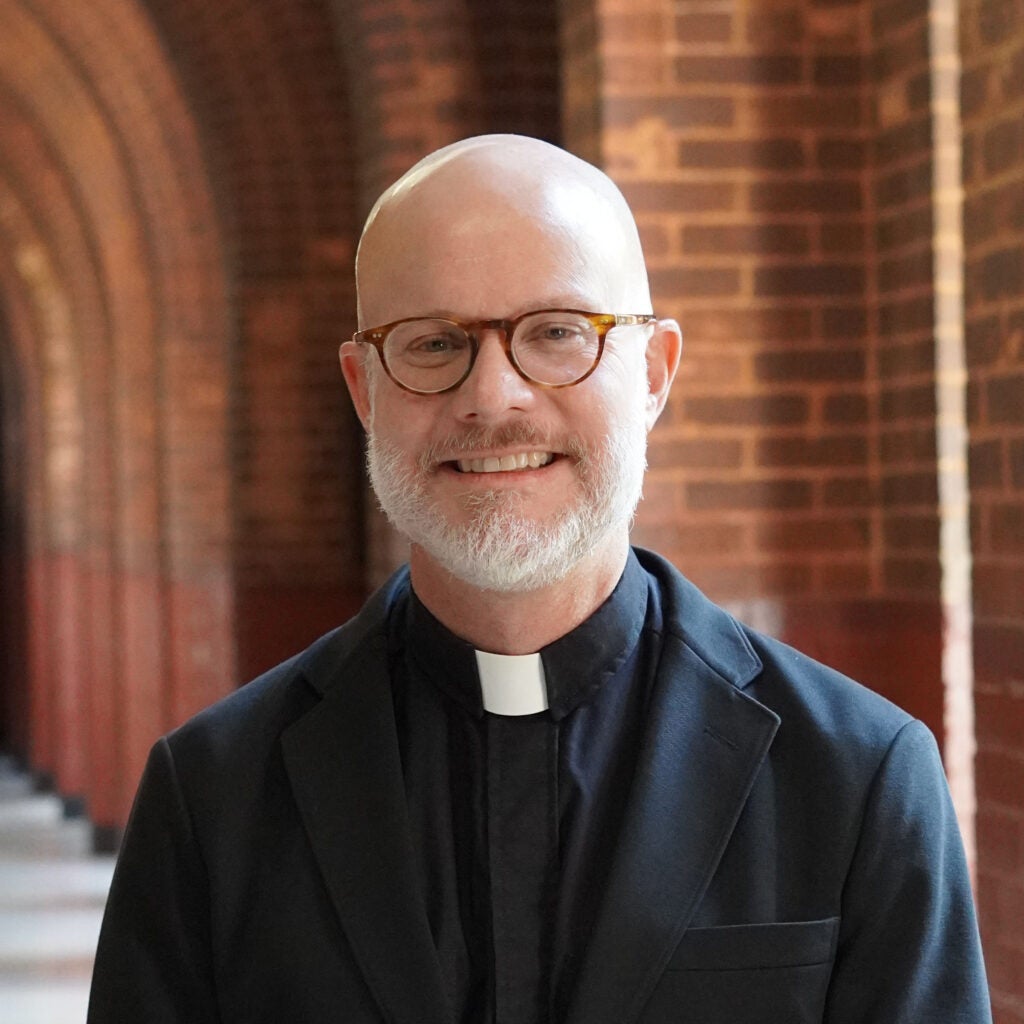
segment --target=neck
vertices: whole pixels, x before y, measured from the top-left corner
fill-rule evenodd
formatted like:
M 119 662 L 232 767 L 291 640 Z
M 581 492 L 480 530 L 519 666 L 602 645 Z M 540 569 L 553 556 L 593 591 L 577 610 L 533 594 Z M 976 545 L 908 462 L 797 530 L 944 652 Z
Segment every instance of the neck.
M 514 655 L 533 653 L 568 633 L 585 620 L 608 598 L 622 574 L 628 554 L 628 534 L 610 539 L 578 564 L 563 578 L 550 586 L 531 591 L 507 593 L 481 590 L 453 576 L 418 546 L 412 546 L 410 561 L 412 583 L 418 597 L 434 616 L 450 630 L 480 650 L 498 654 Z

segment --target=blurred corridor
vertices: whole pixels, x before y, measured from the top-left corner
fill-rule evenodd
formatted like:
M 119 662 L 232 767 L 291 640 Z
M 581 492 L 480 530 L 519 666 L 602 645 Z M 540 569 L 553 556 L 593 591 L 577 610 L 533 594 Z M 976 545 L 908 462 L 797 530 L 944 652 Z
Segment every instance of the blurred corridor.
M 4 1024 L 82 1024 L 85 1018 L 92 961 L 104 901 L 113 869 L 113 857 L 91 855 L 91 825 L 83 818 L 65 819 L 62 801 L 56 795 L 35 793 L 30 778 L 17 772 L 10 760 L 0 756 L 0 1005 Z

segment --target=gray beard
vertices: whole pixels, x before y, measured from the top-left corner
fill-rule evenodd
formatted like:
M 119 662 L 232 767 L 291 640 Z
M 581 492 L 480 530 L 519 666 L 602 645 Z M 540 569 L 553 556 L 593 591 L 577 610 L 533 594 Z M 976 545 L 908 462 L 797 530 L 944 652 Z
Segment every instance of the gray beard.
M 574 460 L 582 490 L 574 502 L 545 523 L 529 517 L 520 494 L 501 489 L 466 494 L 462 505 L 470 515 L 467 522 L 451 523 L 428 496 L 426 482 L 430 466 L 482 448 L 518 447 L 524 450 L 549 450 L 551 445 L 527 427 L 491 431 L 478 428 L 434 446 L 422 455 L 414 468 L 405 463 L 400 450 L 369 431 L 366 464 L 379 503 L 392 525 L 454 576 L 479 589 L 511 593 L 538 590 L 561 580 L 616 529 L 628 529 L 641 494 L 646 461 L 646 430 L 641 414 L 629 423 L 618 424 L 616 434 L 590 451 L 577 439 L 570 441 L 563 456 Z

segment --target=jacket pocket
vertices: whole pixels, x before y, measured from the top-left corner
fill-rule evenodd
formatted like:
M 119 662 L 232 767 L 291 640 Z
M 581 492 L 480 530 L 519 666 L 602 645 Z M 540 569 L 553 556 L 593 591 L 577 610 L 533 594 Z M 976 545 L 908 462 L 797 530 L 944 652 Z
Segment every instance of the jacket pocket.
M 641 1016 L 643 1024 L 821 1024 L 838 934 L 839 917 L 815 921 L 726 926 L 689 929 L 682 937 Z
M 795 967 L 832 962 L 840 918 L 835 917 L 816 921 L 775 923 L 695 928 L 687 931 L 669 962 L 667 970 L 741 970 Z

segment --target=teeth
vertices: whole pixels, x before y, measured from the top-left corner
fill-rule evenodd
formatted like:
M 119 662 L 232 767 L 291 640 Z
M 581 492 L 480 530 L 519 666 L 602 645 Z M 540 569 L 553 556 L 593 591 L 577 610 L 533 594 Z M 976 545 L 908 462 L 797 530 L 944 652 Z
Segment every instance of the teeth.
M 531 468 L 535 469 L 546 465 L 552 461 L 554 457 L 552 453 L 542 452 L 525 452 L 499 457 L 488 457 L 480 459 L 466 459 L 458 460 L 457 464 L 460 471 L 464 473 L 489 473 L 510 471 Z

